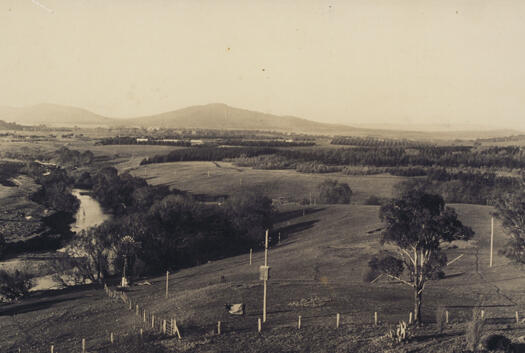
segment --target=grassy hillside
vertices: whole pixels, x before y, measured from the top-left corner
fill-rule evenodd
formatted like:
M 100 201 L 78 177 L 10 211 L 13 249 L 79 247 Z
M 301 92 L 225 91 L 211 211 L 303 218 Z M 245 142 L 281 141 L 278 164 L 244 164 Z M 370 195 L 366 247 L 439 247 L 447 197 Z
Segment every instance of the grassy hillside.
M 182 341 L 167 339 L 161 342 L 175 351 L 202 352 L 380 352 L 384 348 L 379 339 L 386 331 L 387 326 L 407 317 L 411 307 L 411 292 L 400 285 L 381 280 L 373 284 L 364 283 L 361 279 L 369 257 L 379 249 L 376 233 L 367 233 L 380 227 L 376 206 L 346 205 L 313 209 L 305 215 L 291 207 L 282 210 L 283 215 L 273 234 L 281 233 L 281 243 L 270 250 L 271 278 L 269 282 L 268 319 L 262 334 L 257 334 L 257 318 L 261 317 L 262 297 L 262 283 L 258 279 L 258 267 L 263 261 L 263 252 L 256 252 L 253 265 L 249 265 L 248 254 L 218 261 L 180 271 L 170 276 L 170 298 L 164 299 L 164 276 L 147 280 L 153 285 L 132 287 L 128 295 L 149 313 L 165 318 L 176 317 L 184 337 Z M 463 222 L 473 227 L 476 232 L 475 240 L 447 251 L 450 259 L 460 254 L 465 255 L 447 269 L 447 278 L 429 285 L 423 297 L 423 319 L 428 324 L 417 332 L 417 338 L 402 348 L 415 352 L 450 352 L 463 344 L 464 322 L 470 317 L 473 306 L 482 306 L 486 312 L 488 331 L 501 332 L 508 336 L 517 337 L 525 334 L 525 326 L 512 324 L 515 310 L 524 310 L 525 302 L 521 295 L 525 282 L 522 272 L 499 255 L 495 256 L 495 267 L 488 269 L 488 241 L 491 209 L 483 206 L 455 205 Z M 0 328 L 6 338 L 0 342 L 0 350 L 47 346 L 38 351 L 48 351 L 47 343 L 56 342 L 56 352 L 78 350 L 81 337 L 86 338 L 92 347 L 103 347 L 111 330 L 124 334 L 135 333 L 142 324 L 124 304 L 108 300 L 102 290 L 90 289 L 32 298 L 29 302 L 0 308 Z M 433 310 L 439 305 L 447 305 L 452 322 L 442 335 L 436 336 L 433 324 Z M 246 317 L 232 317 L 225 314 L 224 303 L 246 302 L 247 312 Z M 500 226 L 496 224 L 496 249 L 503 244 L 505 237 Z M 377 329 L 373 325 L 373 311 L 379 312 L 381 324 Z M 222 321 L 222 336 L 212 334 L 218 320 Z M 335 330 L 335 313 L 342 314 L 341 329 Z M 296 330 L 297 316 L 302 315 L 302 330 Z

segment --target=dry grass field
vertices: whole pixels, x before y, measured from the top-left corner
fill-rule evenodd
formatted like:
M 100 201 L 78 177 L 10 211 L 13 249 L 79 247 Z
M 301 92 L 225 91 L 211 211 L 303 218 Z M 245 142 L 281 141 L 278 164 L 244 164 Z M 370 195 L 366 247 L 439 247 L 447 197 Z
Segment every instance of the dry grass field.
M 349 185 L 353 192 L 352 203 L 361 204 L 369 197 L 373 195 L 388 198 L 393 196 L 395 192 L 395 185 L 407 178 L 385 175 L 359 176 L 347 176 L 340 173 L 318 174 L 299 173 L 294 170 L 257 170 L 246 167 L 238 167 L 226 162 L 178 162 L 174 163 L 148 164 L 132 170 L 132 174 L 147 179 L 148 183 L 155 185 L 161 184 L 192 192 L 194 194 L 199 194 L 216 196 L 225 195 L 242 188 L 258 188 L 271 198 L 283 197 L 291 201 L 300 201 L 304 199 L 309 199 L 311 192 L 314 199 L 317 195 L 317 185 L 327 178 L 336 179 Z
M 314 208 L 303 217 L 302 211 L 289 207 L 283 210 L 283 219 L 275 228 L 273 236 L 281 232 L 281 243 L 270 249 L 271 278 L 269 282 L 268 318 L 261 334 L 257 334 L 257 318 L 261 317 L 262 303 L 262 283 L 258 279 L 258 267 L 263 262 L 263 252 L 255 252 L 253 265 L 249 265 L 248 253 L 180 271 L 170 275 L 170 298 L 164 299 L 164 277 L 147 278 L 151 285 L 132 287 L 127 295 L 149 313 L 166 318 L 176 317 L 184 337 L 182 341 L 168 337 L 161 343 L 174 351 L 201 352 L 380 352 L 388 349 L 380 339 L 389 326 L 402 319 L 406 320 L 411 309 L 411 292 L 401 285 L 381 280 L 374 284 L 364 283 L 362 279 L 368 259 L 380 249 L 376 233 L 367 233 L 380 227 L 376 206 L 343 205 Z M 521 297 L 525 282 L 522 271 L 499 255 L 495 255 L 495 266 L 488 269 L 488 241 L 490 229 L 490 207 L 454 204 L 463 222 L 473 227 L 476 232 L 475 240 L 447 250 L 449 260 L 463 253 L 462 258 L 447 268 L 447 278 L 428 285 L 423 298 L 423 317 L 426 325 L 416 331 L 415 337 L 402 347 L 403 351 L 418 352 L 455 352 L 464 345 L 465 322 L 469 319 L 473 307 L 479 306 L 486 311 L 487 332 L 499 332 L 514 338 L 525 334 L 525 324 L 514 325 L 514 312 L 525 310 L 525 302 Z M 49 344 L 56 343 L 56 352 L 77 351 L 82 336 L 96 352 L 106 345 L 110 330 L 121 335 L 137 332 L 142 323 L 123 303 L 110 301 L 102 290 L 92 288 L 33 298 L 16 306 L 0 307 L 0 329 L 3 334 L 0 350 L 7 351 L 20 347 L 25 351 L 47 352 Z M 434 309 L 441 305 L 447 306 L 452 322 L 441 335 L 436 333 L 434 323 Z M 232 317 L 225 314 L 224 303 L 246 302 L 247 312 L 244 317 Z M 495 247 L 500 248 L 506 238 L 497 222 Z M 218 320 L 222 321 L 222 336 L 212 334 Z M 373 311 L 379 312 L 380 327 L 373 327 Z M 341 328 L 335 329 L 335 313 L 341 313 Z M 296 328 L 298 315 L 302 315 L 302 330 Z

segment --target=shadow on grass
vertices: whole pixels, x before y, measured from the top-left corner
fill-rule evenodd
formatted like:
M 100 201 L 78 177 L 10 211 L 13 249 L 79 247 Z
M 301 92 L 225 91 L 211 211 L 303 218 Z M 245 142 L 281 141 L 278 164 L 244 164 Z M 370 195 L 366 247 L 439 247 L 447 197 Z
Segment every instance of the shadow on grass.
M 303 209 L 297 209 L 299 210 L 294 210 L 282 212 L 280 212 L 274 216 L 274 223 L 277 223 L 286 221 L 303 216 Z M 306 208 L 304 209 L 305 215 L 314 214 L 322 211 L 326 209 L 324 208 Z
M 48 300 L 34 301 L 27 303 L 20 303 L 9 305 L 5 308 L 0 310 L 0 316 L 5 316 L 10 315 L 21 314 L 30 312 L 49 308 L 56 304 L 86 297 L 83 295 L 78 295 L 76 296 L 72 296 Z
M 511 304 L 491 304 L 487 305 L 448 305 L 445 307 L 450 308 L 471 308 L 469 309 L 478 308 L 488 308 L 507 307 L 514 307 L 517 305 Z
M 465 272 L 458 272 L 460 273 L 445 274 L 444 278 L 442 279 L 445 279 L 459 277 L 465 274 Z
M 278 232 L 281 233 L 281 241 L 285 239 L 290 235 L 296 233 L 304 231 L 304 230 L 312 228 L 319 220 L 311 220 L 313 221 L 308 221 L 295 224 L 277 229 L 273 232 L 276 233 Z
M 427 334 L 414 336 L 411 340 L 411 341 L 416 342 L 420 342 L 425 341 L 431 339 L 439 339 L 457 337 L 463 335 L 463 332 L 454 332 L 450 333 L 443 333 Z
M 221 202 L 227 199 L 229 195 L 225 194 L 220 195 L 200 194 L 193 194 L 194 199 L 201 202 Z

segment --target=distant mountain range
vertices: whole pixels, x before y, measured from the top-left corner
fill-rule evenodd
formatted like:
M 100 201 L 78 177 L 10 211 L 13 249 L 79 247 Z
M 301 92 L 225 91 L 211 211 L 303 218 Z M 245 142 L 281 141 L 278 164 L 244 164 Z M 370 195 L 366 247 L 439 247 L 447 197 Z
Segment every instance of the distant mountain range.
M 27 125 L 67 126 L 94 127 L 98 126 L 113 127 L 177 128 L 227 129 L 238 130 L 261 130 L 330 135 L 344 135 L 384 137 L 438 139 L 465 138 L 481 138 L 507 136 L 522 133 L 518 131 L 508 129 L 494 130 L 437 131 L 439 132 L 419 131 L 393 130 L 386 128 L 354 127 L 346 125 L 322 123 L 291 116 L 280 116 L 237 108 L 218 103 L 194 106 L 159 114 L 134 118 L 120 119 L 105 117 L 81 108 L 52 104 L 40 104 L 32 106 L 16 108 L 10 107 L 0 107 L 0 120 Z

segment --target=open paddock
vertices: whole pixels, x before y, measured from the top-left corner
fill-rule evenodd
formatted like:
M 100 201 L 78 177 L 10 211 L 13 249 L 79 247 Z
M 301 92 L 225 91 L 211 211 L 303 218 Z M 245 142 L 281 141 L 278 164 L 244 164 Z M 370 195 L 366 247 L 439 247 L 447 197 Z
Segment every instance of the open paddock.
M 359 176 L 347 176 L 340 173 L 318 174 L 299 173 L 294 170 L 261 170 L 244 167 L 238 167 L 228 162 L 175 162 L 171 163 L 151 164 L 140 166 L 132 171 L 133 175 L 146 178 L 149 183 L 155 185 L 166 185 L 195 194 L 216 196 L 227 195 L 239 189 L 256 187 L 271 198 L 283 197 L 291 201 L 301 201 L 310 198 L 310 192 L 315 199 L 318 195 L 317 185 L 328 178 L 336 179 L 341 182 L 348 183 L 353 192 L 352 203 L 361 204 L 371 195 L 388 198 L 392 197 L 396 191 L 395 185 L 408 178 L 385 175 Z

